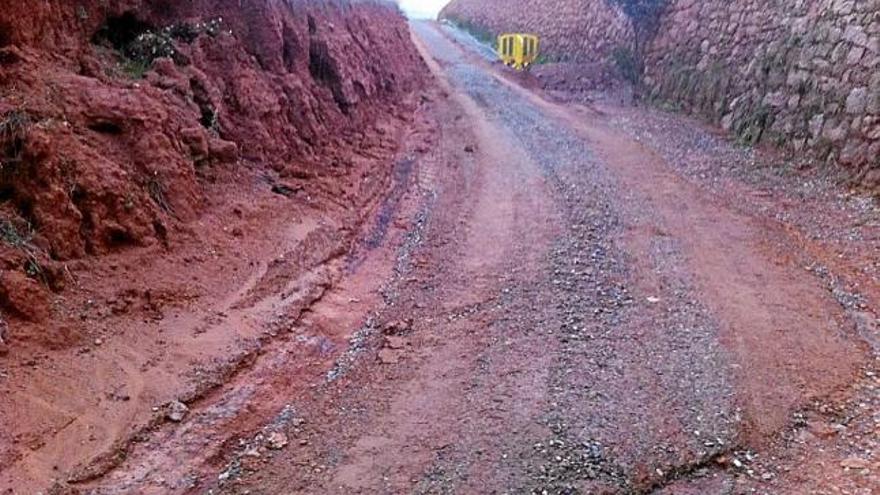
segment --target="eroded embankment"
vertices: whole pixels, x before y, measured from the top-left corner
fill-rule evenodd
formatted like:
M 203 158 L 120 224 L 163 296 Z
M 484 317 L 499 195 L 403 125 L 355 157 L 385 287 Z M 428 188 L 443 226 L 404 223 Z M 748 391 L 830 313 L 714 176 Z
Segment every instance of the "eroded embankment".
M 374 129 L 380 117 L 406 111 L 405 98 L 420 82 L 422 71 L 402 17 L 386 4 L 375 2 L 247 2 L 198 0 L 193 2 L 93 1 L 11 2 L 0 15 L 0 231 L 2 235 L 0 289 L 3 325 L 0 344 L 5 350 L 26 340 L 56 346 L 80 331 L 74 322 L 58 330 L 54 295 L 74 282 L 80 258 L 119 253 L 136 246 L 173 245 L 200 215 L 224 201 L 208 194 L 206 184 L 219 180 L 216 175 L 247 167 L 255 173 L 270 172 L 289 183 L 277 190 L 287 194 L 321 183 L 309 196 L 335 197 L 339 207 L 352 207 L 363 177 L 389 172 L 370 168 L 371 149 L 382 148 L 386 129 Z
M 368 1 L 349 2 L 200 0 L 179 2 L 93 1 L 12 2 L 0 15 L 0 378 L 0 489 L 22 494 L 92 479 L 124 461 L 132 441 L 171 421 L 170 412 L 180 402 L 194 409 L 199 400 L 249 366 L 278 333 L 286 330 L 337 282 L 340 261 L 391 186 L 393 164 L 418 106 L 426 71 L 412 44 L 404 18 L 388 3 Z

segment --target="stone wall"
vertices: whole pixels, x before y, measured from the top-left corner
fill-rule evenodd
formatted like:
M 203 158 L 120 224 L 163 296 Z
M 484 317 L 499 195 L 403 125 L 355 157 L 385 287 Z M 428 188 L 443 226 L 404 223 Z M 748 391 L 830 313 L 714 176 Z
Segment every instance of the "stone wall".
M 645 57 L 645 81 L 652 96 L 687 112 L 700 114 L 736 134 L 744 143 L 771 142 L 800 155 L 843 166 L 854 179 L 872 188 L 880 186 L 880 0 L 671 0 L 652 41 L 648 42 Z M 544 38 L 543 50 L 551 59 L 584 62 L 605 62 L 617 47 L 632 47 L 634 36 L 631 20 L 607 0 L 453 0 L 440 15 L 486 37 L 505 31 L 535 31 Z
M 617 8 L 612 6 L 605 0 L 454 0 L 442 11 L 440 17 L 456 23 L 479 35 L 493 37 L 503 32 L 528 32 L 538 34 L 542 39 L 542 51 L 550 60 L 568 60 L 582 62 L 606 61 L 614 49 L 621 46 L 630 46 L 633 41 L 633 32 L 628 18 Z
M 655 97 L 708 117 L 739 136 L 744 142 L 771 141 L 789 150 L 846 167 L 855 179 L 870 187 L 880 187 L 880 7 L 879 0 L 673 0 L 646 57 L 646 82 Z

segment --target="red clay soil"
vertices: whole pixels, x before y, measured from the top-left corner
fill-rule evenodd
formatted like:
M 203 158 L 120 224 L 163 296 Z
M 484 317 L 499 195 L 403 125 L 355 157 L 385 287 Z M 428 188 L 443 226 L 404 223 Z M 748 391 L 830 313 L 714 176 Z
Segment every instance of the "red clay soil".
M 58 292 L 77 277 L 71 260 L 122 252 L 133 246 L 171 245 L 186 234 L 188 227 L 217 200 L 207 196 L 206 186 L 221 170 L 233 172 L 243 164 L 287 181 L 284 192 L 296 192 L 312 182 L 341 205 L 350 205 L 369 169 L 370 149 L 383 146 L 382 130 L 371 125 L 382 115 L 406 112 L 405 96 L 418 86 L 422 73 L 419 59 L 409 44 L 405 23 L 397 13 L 382 4 L 320 6 L 309 2 L 240 2 L 206 1 L 189 2 L 105 1 L 78 2 L 13 2 L 0 12 L 0 138 L 4 151 L 0 188 L 3 275 L 0 279 L 0 303 L 12 326 L 3 341 L 14 348 L 28 341 L 55 347 L 68 346 L 83 329 L 75 323 L 62 324 L 40 282 Z M 140 50 L 157 50 L 166 57 L 138 57 L 132 47 L 142 40 Z
M 167 420 L 164 406 L 174 401 L 191 402 L 246 366 L 282 322 L 293 321 L 335 283 L 338 261 L 392 183 L 393 162 L 416 109 L 427 70 L 409 39 L 407 24 L 397 10 L 382 2 L 238 1 L 52 1 L 35 3 L 15 0 L 0 12 L 0 368 L 0 489 L 29 494 L 60 482 L 93 478 L 121 460 L 134 433 Z

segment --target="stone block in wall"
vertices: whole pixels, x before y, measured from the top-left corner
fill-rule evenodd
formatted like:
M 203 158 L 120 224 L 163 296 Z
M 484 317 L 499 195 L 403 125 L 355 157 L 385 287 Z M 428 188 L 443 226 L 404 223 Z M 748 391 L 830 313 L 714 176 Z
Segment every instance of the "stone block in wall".
M 846 112 L 851 115 L 862 115 L 866 111 L 868 99 L 868 88 L 865 87 L 853 88 L 846 100 Z

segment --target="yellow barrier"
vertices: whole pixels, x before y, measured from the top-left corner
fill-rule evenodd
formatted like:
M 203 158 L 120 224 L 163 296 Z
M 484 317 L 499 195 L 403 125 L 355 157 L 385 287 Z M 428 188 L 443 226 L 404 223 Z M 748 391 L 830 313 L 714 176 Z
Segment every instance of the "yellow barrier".
M 503 34 L 498 37 L 498 43 L 497 50 L 499 57 L 505 65 L 512 67 L 518 70 L 526 69 L 536 61 L 539 53 L 539 38 L 534 35 L 513 33 L 515 34 Z

